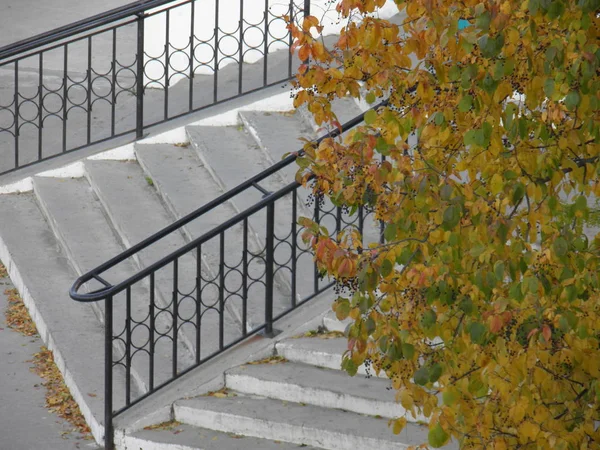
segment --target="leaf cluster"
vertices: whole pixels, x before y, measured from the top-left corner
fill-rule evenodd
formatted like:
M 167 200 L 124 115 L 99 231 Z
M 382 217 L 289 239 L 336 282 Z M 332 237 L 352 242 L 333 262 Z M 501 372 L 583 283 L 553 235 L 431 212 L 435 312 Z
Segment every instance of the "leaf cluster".
M 596 0 L 462 1 L 398 0 L 399 20 L 385 21 L 375 15 L 385 0 L 341 0 L 337 8 L 346 25 L 332 48 L 325 48 L 318 19 L 309 16 L 301 26 L 290 25 L 302 63 L 297 77 L 295 106 L 306 105 L 318 124 L 340 125 L 335 114 L 335 99 L 350 96 L 374 104 L 384 99 L 385 105 L 365 112 L 363 124 L 345 136 L 306 145 L 296 178 L 337 204 L 355 211 L 366 206 L 383 228 L 382 242 L 365 243 L 357 229 L 348 229 L 336 237 L 306 218 L 300 221 L 321 270 L 353 287 L 351 294 L 338 298 L 333 307 L 339 319 L 354 319 L 348 330 L 349 346 L 343 366 L 351 374 L 367 361 L 376 372 L 386 372 L 407 415 L 393 423 L 395 433 L 420 414 L 429 418 L 429 445 L 439 447 L 454 439 L 464 449 L 569 449 L 600 448 L 600 282 L 600 237 L 592 206 L 600 194 L 600 2 Z M 458 30 L 460 19 L 468 19 L 468 27 Z

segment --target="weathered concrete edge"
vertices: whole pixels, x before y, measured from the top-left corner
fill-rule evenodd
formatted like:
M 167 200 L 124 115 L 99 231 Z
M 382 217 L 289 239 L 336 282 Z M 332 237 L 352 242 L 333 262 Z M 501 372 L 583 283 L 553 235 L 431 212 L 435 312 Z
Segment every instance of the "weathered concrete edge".
M 62 375 L 65 384 L 71 393 L 72 396 L 79 406 L 81 412 L 90 428 L 95 441 L 100 445 L 104 445 L 104 426 L 99 419 L 95 417 L 86 401 L 86 398 L 79 389 L 72 376 L 59 349 L 56 345 L 52 335 L 37 306 L 35 300 L 25 284 L 18 268 L 14 262 L 9 250 L 1 236 L 0 237 L 0 259 L 6 267 L 10 278 L 13 284 L 18 291 L 27 309 L 32 320 L 35 324 L 42 340 L 48 349 L 52 351 L 54 361 Z

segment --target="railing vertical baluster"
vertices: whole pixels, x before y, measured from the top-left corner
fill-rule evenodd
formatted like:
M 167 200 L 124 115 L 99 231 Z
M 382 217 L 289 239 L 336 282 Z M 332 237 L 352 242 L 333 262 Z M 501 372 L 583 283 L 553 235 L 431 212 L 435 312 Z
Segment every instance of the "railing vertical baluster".
M 201 335 L 202 313 L 201 305 L 202 307 L 202 267 L 201 269 L 202 261 L 202 245 L 198 244 L 196 251 L 196 347 L 195 354 L 196 364 L 199 364 L 201 359 Z
M 91 142 L 91 120 L 92 98 L 92 38 L 90 35 L 87 40 L 88 42 L 88 56 L 87 79 L 87 144 L 89 145 Z
M 225 302 L 225 239 L 224 232 L 220 232 L 220 237 L 219 250 L 220 254 L 219 261 L 219 349 L 223 349 L 224 345 L 224 324 Z
M 265 263 L 266 286 L 265 290 L 266 294 L 265 303 L 265 334 L 268 336 L 273 334 L 273 311 L 274 267 L 274 232 L 275 210 L 275 204 L 273 202 L 268 204 L 267 208 L 266 239 L 266 259 Z
M 292 267 L 291 268 L 292 299 L 291 300 L 292 307 L 296 307 L 297 301 L 297 189 L 292 190 L 292 219 L 291 228 L 292 237 L 291 260 Z
M 169 40 L 170 30 L 170 9 L 166 9 L 166 14 L 165 40 L 164 53 L 165 51 L 165 83 L 164 106 L 164 119 L 166 120 L 168 117 L 169 87 L 169 79 L 170 75 L 169 71 L 170 63 L 170 44 Z
M 214 52 L 214 60 L 213 58 L 214 66 L 214 78 L 213 97 L 213 101 L 217 103 L 218 78 L 219 54 L 219 0 L 216 0 L 215 9 L 215 24 L 214 33 L 215 37 Z
M 247 326 L 247 318 L 248 284 L 248 219 L 244 217 L 243 224 L 243 253 L 242 258 L 243 264 L 242 287 L 243 291 L 242 296 L 242 333 L 244 336 L 248 333 Z
M 105 428 L 104 443 L 106 450 L 114 450 L 113 416 L 113 362 L 112 351 L 113 329 L 113 296 L 108 296 L 105 301 L 105 350 L 104 371 L 105 381 L 104 404 L 104 424 Z
M 62 151 L 65 152 L 67 151 L 67 131 L 68 109 L 68 44 L 65 44 L 64 47 L 63 71 L 63 106 L 62 137 L 63 147 Z
M 341 232 L 342 228 L 342 211 L 341 207 L 337 207 L 336 210 L 336 238 L 337 240 L 337 235 Z
M 314 293 L 317 293 L 319 290 L 319 271 L 317 266 L 317 262 L 315 260 L 314 265 Z M 316 195 L 315 198 L 314 216 L 313 220 L 317 223 L 319 223 L 320 217 L 319 199 Z
M 177 372 L 178 344 L 178 259 L 173 260 L 173 291 L 172 300 L 173 306 L 172 329 L 172 352 L 173 356 L 172 365 L 172 376 L 175 377 L 177 376 Z
M 115 129 L 116 107 L 116 83 L 117 73 L 116 50 L 116 28 L 113 28 L 112 33 L 112 63 L 111 65 L 112 69 L 111 92 L 111 136 L 115 136 Z
M 39 71 L 38 94 L 39 103 L 38 106 L 38 161 L 42 159 L 42 144 L 43 134 L 42 130 L 43 124 L 43 52 L 40 52 L 39 57 Z
M 131 349 L 132 345 L 131 326 L 131 287 L 129 286 L 126 290 L 126 350 L 125 360 L 126 366 L 126 405 L 129 405 L 131 402 Z
M 190 4 L 191 10 L 190 40 L 189 74 L 189 111 L 193 111 L 193 93 L 194 87 L 193 83 L 194 77 L 194 49 L 195 27 L 195 0 L 192 0 Z
M 292 77 L 292 68 L 293 54 L 290 50 L 288 53 L 288 77 Z M 291 23 L 295 22 L 294 21 L 294 1 L 290 0 L 289 7 L 289 14 Z M 289 41 L 288 46 L 289 44 L 289 49 L 291 49 L 293 44 L 293 39 L 291 31 L 292 30 L 288 31 Z
M 15 85 L 14 93 L 15 115 L 14 123 L 15 129 L 14 138 L 15 136 L 15 168 L 19 168 L 19 81 L 18 66 L 19 62 L 17 59 L 14 64 L 15 64 L 15 80 L 14 87 Z
M 304 10 L 303 12 L 305 17 L 309 16 L 311 11 L 311 1 L 309 0 L 304 0 Z
M 139 140 L 143 135 L 144 123 L 144 113 L 143 109 L 144 105 L 144 101 L 143 97 L 144 93 L 144 12 L 138 14 L 137 27 L 137 62 L 136 85 L 136 136 Z
M 267 72 L 268 68 L 268 45 L 269 35 L 268 37 L 269 29 L 269 0 L 265 0 L 264 14 L 265 28 L 264 34 L 263 53 L 264 51 L 263 60 L 263 86 L 267 86 L 268 82 Z
M 365 243 L 364 236 L 364 207 L 360 206 L 358 210 L 358 229 L 361 235 L 362 244 L 364 245 Z
M 149 390 L 152 391 L 154 390 L 154 373 L 155 351 L 155 331 L 156 327 L 155 320 L 155 274 L 153 271 L 150 275 L 150 295 L 149 316 L 150 320 L 149 339 L 149 386 Z
M 239 31 L 239 51 L 238 78 L 238 94 L 242 93 L 243 86 L 243 82 L 242 78 L 243 74 L 243 68 L 244 50 L 243 52 L 244 44 L 244 0 L 240 0 L 240 8 Z

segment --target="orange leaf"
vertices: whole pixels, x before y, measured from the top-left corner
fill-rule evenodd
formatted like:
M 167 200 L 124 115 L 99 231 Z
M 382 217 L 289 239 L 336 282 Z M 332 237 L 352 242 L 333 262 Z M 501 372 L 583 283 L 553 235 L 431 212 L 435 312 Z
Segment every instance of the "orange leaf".
M 548 325 L 544 325 L 542 328 L 542 334 L 546 342 L 550 342 L 552 333 L 550 328 Z

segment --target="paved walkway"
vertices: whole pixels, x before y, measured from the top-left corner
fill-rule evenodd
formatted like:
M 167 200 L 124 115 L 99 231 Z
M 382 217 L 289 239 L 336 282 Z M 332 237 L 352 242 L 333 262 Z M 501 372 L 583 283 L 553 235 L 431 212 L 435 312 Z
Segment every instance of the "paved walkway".
M 45 391 L 42 385 L 43 380 L 29 370 L 33 354 L 38 352 L 43 344 L 40 338 L 26 337 L 6 327 L 4 312 L 7 306 L 7 299 L 4 291 L 13 287 L 9 279 L 0 279 L 0 450 L 52 450 L 99 449 L 93 441 L 85 440 L 76 433 L 67 433 L 73 428 L 68 423 L 46 410 L 44 406 L 45 398 Z M 131 2 L 133 0 L 104 0 L 100 2 L 88 0 L 20 0 L 12 2 L 0 2 L 0 47 L 102 12 Z
M 91 0 L 20 0 L 11 2 L 7 0 L 0 2 L 0 47 L 16 42 L 70 23 L 132 2 L 135 0 L 105 0 L 101 1 Z

